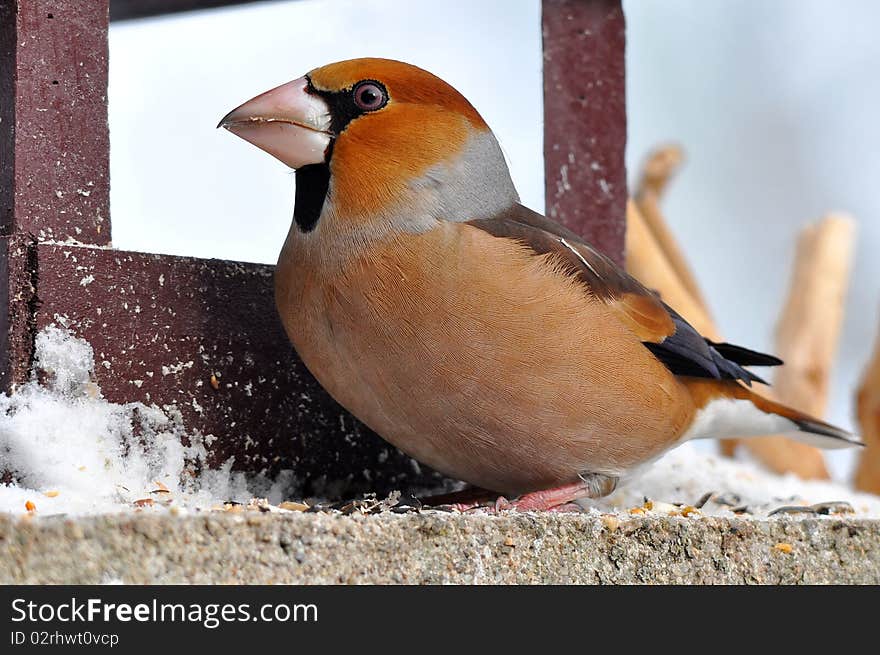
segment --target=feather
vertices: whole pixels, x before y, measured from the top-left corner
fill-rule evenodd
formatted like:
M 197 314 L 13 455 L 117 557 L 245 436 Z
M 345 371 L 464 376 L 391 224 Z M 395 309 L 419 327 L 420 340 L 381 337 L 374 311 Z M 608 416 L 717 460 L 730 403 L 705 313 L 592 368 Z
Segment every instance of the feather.
M 700 335 L 688 322 L 651 291 L 567 228 L 521 205 L 517 204 L 499 215 L 484 219 L 472 220 L 467 223 L 497 237 L 513 239 L 528 247 L 537 255 L 551 254 L 560 260 L 583 285 L 585 292 L 613 308 L 618 319 L 629 327 L 651 353 L 677 376 L 717 379 L 739 380 L 749 385 L 755 382 L 766 384 L 764 380 L 745 369 L 743 365 L 777 365 L 782 362 L 777 358 L 727 343 L 716 344 Z

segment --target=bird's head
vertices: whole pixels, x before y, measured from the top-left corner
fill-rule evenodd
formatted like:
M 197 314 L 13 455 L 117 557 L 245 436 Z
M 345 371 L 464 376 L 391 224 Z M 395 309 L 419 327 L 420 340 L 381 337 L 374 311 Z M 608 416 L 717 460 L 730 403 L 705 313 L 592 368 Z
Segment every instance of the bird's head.
M 439 220 L 468 220 L 492 215 L 518 201 L 502 152 L 488 126 L 473 106 L 449 84 L 418 67 L 392 60 L 364 58 L 330 64 L 253 98 L 224 116 L 219 125 L 260 148 L 296 170 L 296 204 L 293 217 L 301 233 L 331 229 L 335 232 L 386 233 L 391 230 L 425 231 Z

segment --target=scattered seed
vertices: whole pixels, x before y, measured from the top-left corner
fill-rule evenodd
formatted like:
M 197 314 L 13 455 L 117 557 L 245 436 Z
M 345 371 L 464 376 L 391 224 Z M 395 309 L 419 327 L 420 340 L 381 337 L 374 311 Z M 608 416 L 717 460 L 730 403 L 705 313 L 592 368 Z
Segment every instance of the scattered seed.
M 850 503 L 843 501 L 829 501 L 808 506 L 802 505 L 793 505 L 780 507 L 768 513 L 768 517 L 777 514 L 796 514 L 803 513 L 823 515 L 855 513 L 855 511 Z
M 828 502 L 818 503 L 812 506 L 815 511 L 819 514 L 825 515 L 834 514 L 851 514 L 856 512 L 850 503 L 843 501 L 830 501 Z
M 261 512 L 268 512 L 272 511 L 272 507 L 269 504 L 267 499 L 263 498 L 253 498 L 247 503 L 246 508 L 251 511 L 255 510 Z
M 618 517 L 612 514 L 606 514 L 601 517 L 603 524 L 608 531 L 612 532 L 616 531 L 620 524 L 620 521 Z
M 697 509 L 701 509 L 714 495 L 716 493 L 711 491 L 704 494 L 697 502 L 694 506 Z
M 279 508 L 290 511 L 299 512 L 303 512 L 309 510 L 309 505 L 300 502 L 290 501 L 285 501 L 279 504 Z
M 727 493 L 720 495 L 714 496 L 712 499 L 716 504 L 728 506 L 735 506 L 739 505 L 741 501 L 741 497 L 735 494 L 731 493 Z
M 812 507 L 808 506 L 801 506 L 793 505 L 791 506 L 782 506 L 768 513 L 768 516 L 772 516 L 778 514 L 812 514 L 816 513 Z
M 672 516 L 676 516 L 681 514 L 681 508 L 679 505 L 663 502 L 654 501 L 651 508 L 654 512 L 663 513 Z
M 433 505 L 428 509 L 435 511 L 446 513 L 455 513 L 461 511 L 453 505 L 449 504 L 442 504 L 440 505 Z

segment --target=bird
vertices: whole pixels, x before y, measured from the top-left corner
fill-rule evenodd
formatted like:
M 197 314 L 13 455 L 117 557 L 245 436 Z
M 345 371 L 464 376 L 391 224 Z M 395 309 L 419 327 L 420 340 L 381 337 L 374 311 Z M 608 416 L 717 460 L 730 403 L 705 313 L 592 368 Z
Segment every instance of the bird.
M 703 337 L 673 308 L 576 233 L 521 204 L 498 140 L 475 107 L 451 85 L 420 67 L 391 59 L 361 58 L 328 64 L 253 98 L 225 115 L 218 125 L 268 153 L 296 171 L 293 218 L 274 273 L 276 309 L 299 358 L 332 397 L 385 440 L 436 471 L 497 495 L 494 507 L 500 510 L 559 510 L 583 499 L 603 497 L 633 478 L 669 450 L 688 440 L 785 433 L 822 448 L 859 445 L 856 435 L 764 397 L 753 388 L 764 381 L 745 367 L 782 365 L 776 357 Z

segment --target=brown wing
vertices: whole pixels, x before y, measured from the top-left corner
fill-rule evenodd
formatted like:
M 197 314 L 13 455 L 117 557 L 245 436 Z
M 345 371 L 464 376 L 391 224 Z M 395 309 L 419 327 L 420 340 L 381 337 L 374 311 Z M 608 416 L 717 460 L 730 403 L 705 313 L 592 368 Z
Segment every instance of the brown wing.
M 573 232 L 536 212 L 518 204 L 502 214 L 491 218 L 472 220 L 469 224 L 500 238 L 514 239 L 529 247 L 538 255 L 552 254 L 583 284 L 585 292 L 613 308 L 620 321 L 627 325 L 652 353 L 677 375 L 722 379 L 738 379 L 750 384 L 761 379 L 738 364 L 777 365 L 782 362 L 774 357 L 727 344 L 715 344 L 701 336 L 693 327 L 656 295 Z

